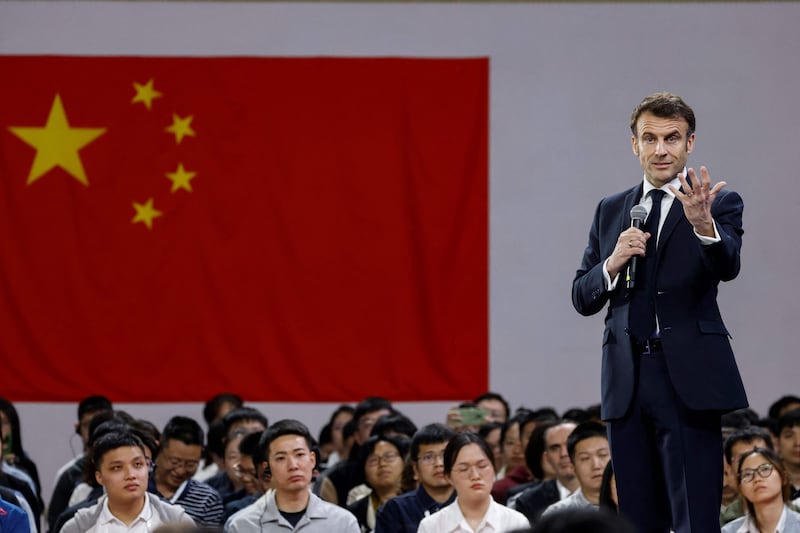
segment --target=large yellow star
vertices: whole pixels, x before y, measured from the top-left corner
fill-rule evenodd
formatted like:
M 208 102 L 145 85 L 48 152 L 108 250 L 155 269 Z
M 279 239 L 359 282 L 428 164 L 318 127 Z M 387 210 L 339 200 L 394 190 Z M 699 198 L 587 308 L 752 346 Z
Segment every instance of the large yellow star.
M 191 127 L 191 123 L 193 119 L 193 115 L 183 118 L 173 113 L 173 121 L 172 125 L 165 128 L 166 131 L 174 134 L 176 138 L 176 143 L 180 144 L 184 136 L 195 136 L 196 134 Z
M 133 104 L 142 102 L 149 111 L 151 109 L 153 100 L 162 96 L 162 93 L 154 89 L 154 80 L 151 78 L 147 83 L 143 85 L 136 82 L 133 82 L 134 89 L 137 91 L 131 102 Z
M 56 167 L 60 167 L 70 174 L 83 185 L 88 186 L 88 180 L 80 158 L 78 152 L 105 132 L 107 128 L 70 128 L 60 95 L 56 93 L 45 127 L 8 127 L 11 132 L 36 150 L 36 155 L 27 180 L 29 185 Z
M 153 219 L 162 216 L 162 212 L 155 209 L 153 205 L 153 198 L 149 198 L 143 205 L 136 202 L 132 202 L 134 208 L 136 213 L 131 222 L 134 223 L 141 222 L 145 224 L 148 229 L 152 229 L 152 223 Z
M 171 192 L 174 193 L 179 189 L 184 189 L 189 192 L 192 192 L 192 188 L 190 182 L 196 175 L 196 172 L 190 172 L 186 171 L 181 163 L 179 163 L 178 168 L 175 172 L 170 173 L 166 173 L 166 175 L 172 182 Z

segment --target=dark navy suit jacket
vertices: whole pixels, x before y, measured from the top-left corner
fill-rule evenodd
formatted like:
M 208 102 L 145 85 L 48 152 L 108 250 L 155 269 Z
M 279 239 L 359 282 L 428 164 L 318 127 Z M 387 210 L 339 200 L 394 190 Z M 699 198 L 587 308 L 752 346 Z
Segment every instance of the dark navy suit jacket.
M 661 230 L 658 244 L 656 274 L 656 309 L 665 359 L 673 386 L 682 402 L 690 409 L 726 411 L 746 407 L 748 402 L 729 341 L 729 334 L 722 320 L 716 300 L 718 283 L 736 278 L 740 268 L 743 202 L 736 192 L 721 190 L 710 208 L 721 240 L 713 245 L 702 245 L 684 214 L 682 204 L 675 198 Z M 641 199 L 643 186 L 639 186 L 603 199 L 597 207 L 581 265 L 573 281 L 572 292 L 573 305 L 579 313 L 587 316 L 599 312 L 608 304 L 602 348 L 601 385 L 603 419 L 610 420 L 624 416 L 632 400 L 635 380 L 634 361 L 628 329 L 629 298 L 622 274 L 615 289 L 608 293 L 602 270 L 604 260 L 611 255 L 620 233 L 630 226 L 630 210 Z

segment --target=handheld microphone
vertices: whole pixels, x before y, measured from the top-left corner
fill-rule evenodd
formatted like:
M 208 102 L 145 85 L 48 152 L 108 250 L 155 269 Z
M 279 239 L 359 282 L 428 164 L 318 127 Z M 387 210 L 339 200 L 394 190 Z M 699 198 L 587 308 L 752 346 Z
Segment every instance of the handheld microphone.
M 631 227 L 640 229 L 642 225 L 647 217 L 648 213 L 647 209 L 642 204 L 637 204 L 630 210 L 631 223 Z M 635 282 L 638 263 L 638 255 L 635 255 L 630 258 L 626 271 L 626 289 L 632 289 L 635 287 Z

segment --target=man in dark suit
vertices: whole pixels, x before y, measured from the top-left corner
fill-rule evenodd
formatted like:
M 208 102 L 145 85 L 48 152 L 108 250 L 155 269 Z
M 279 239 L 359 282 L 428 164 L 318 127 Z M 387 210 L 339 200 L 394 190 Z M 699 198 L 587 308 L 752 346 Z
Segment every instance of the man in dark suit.
M 671 526 L 677 533 L 720 531 L 718 520 L 722 482 L 720 417 L 723 412 L 748 406 L 746 396 L 716 300 L 718 283 L 735 278 L 739 271 L 742 228 L 742 199 L 737 193 L 723 190 L 725 181 L 712 186 L 707 168 L 701 167 L 699 176 L 685 165 L 695 143 L 695 119 L 693 111 L 679 96 L 659 92 L 643 99 L 631 116 L 632 146 L 644 171 L 644 180 L 633 188 L 603 199 L 596 210 L 584 256 L 572 285 L 573 306 L 583 315 L 595 314 L 608 304 L 602 350 L 602 416 L 607 422 L 621 510 L 641 532 L 667 532 Z M 631 227 L 631 208 L 640 202 L 649 212 L 644 228 Z M 628 282 L 626 270 L 635 256 L 638 266 L 633 284 Z

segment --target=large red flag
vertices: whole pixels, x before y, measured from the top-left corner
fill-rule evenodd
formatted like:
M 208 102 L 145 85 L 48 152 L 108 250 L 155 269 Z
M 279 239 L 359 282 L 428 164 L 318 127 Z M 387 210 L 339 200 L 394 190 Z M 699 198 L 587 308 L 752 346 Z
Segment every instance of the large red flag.
M 116 401 L 201 401 L 222 390 L 234 390 L 250 401 L 351 401 L 376 393 L 397 401 L 468 398 L 486 390 L 488 382 L 487 243 L 488 59 L 312 58 L 191 58 L 0 56 L 0 244 L 0 353 L 0 392 L 17 401 L 74 401 L 90 393 L 104 393 Z

